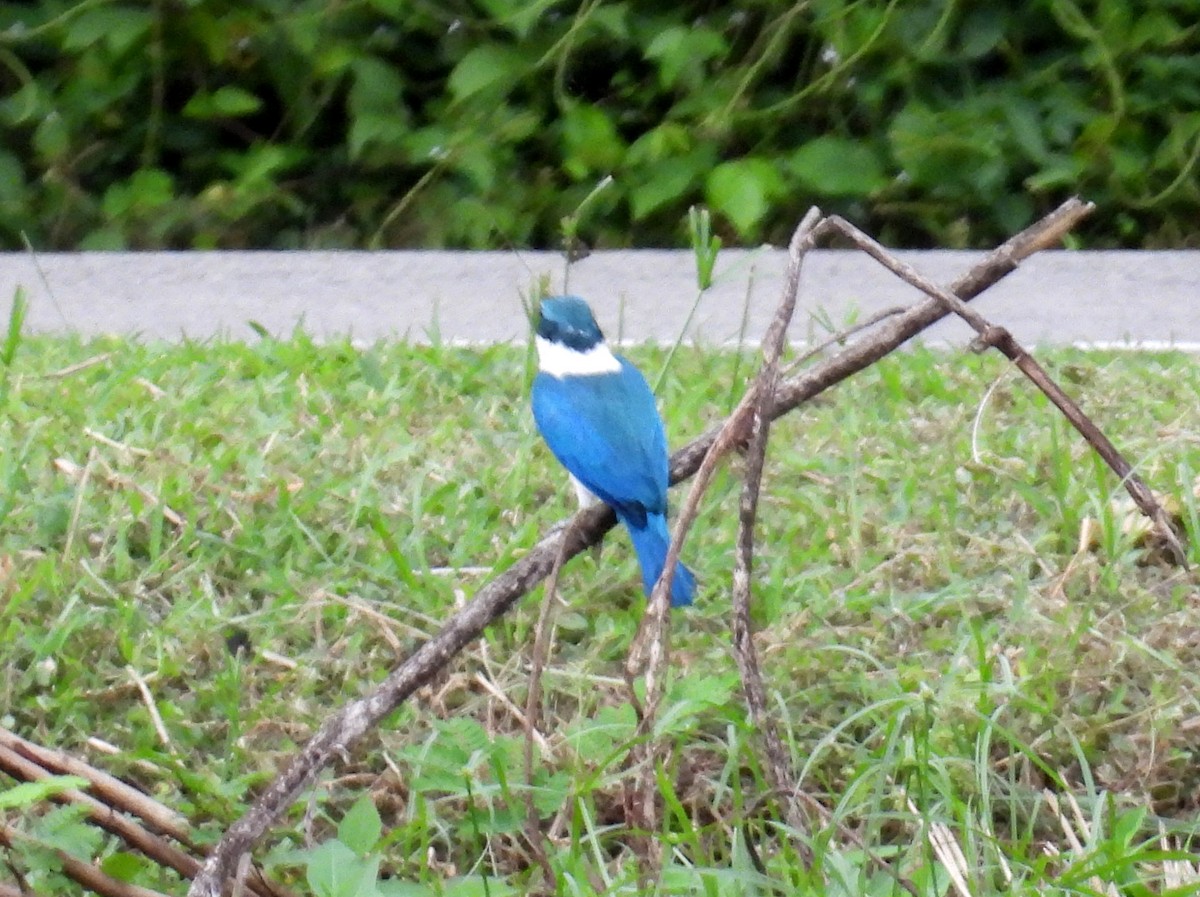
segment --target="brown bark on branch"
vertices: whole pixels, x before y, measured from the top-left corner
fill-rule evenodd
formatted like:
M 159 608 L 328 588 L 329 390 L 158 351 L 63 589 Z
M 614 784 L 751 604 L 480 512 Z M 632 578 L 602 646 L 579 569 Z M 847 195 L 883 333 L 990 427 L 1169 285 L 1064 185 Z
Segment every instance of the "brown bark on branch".
M 829 219 L 830 225 L 889 270 L 965 320 L 980 335 L 976 343 L 980 349 L 995 348 L 1011 360 L 1061 412 L 1117 475 L 1139 509 L 1153 524 L 1181 566 L 1188 567 L 1181 536 L 1168 514 L 1120 451 L 1032 356 L 1021 346 L 1007 329 L 993 324 L 951 292 L 945 290 L 924 277 L 911 266 L 897 258 L 878 242 L 844 219 L 834 216 Z
M 139 818 L 151 828 L 168 835 L 194 852 L 200 852 L 191 841 L 189 826 L 177 814 L 116 778 L 62 752 L 43 747 L 0 727 L 0 770 L 20 781 L 33 782 L 64 774 L 76 775 L 89 781 L 88 791 L 69 789 L 56 793 L 52 799 L 59 803 L 83 805 L 91 822 L 123 840 L 126 844 L 160 865 L 172 869 L 185 878 L 193 878 L 202 865 L 199 858 L 180 849 L 134 820 Z M 280 886 L 269 883 L 258 869 L 246 880 L 246 888 L 259 897 L 285 897 L 288 892 Z M 89 886 L 87 881 L 75 879 Z
M 53 774 L 78 776 L 88 781 L 90 794 L 109 806 L 139 818 L 153 831 L 171 836 L 175 840 L 190 848 L 195 847 L 190 841 L 190 830 L 186 819 L 117 778 L 66 753 L 39 745 L 0 727 L 0 744 Z
M 161 892 L 130 884 L 111 877 L 92 864 L 79 859 L 61 850 L 53 850 L 65 875 L 89 890 L 104 897 L 169 897 Z M 0 822 L 0 846 L 14 848 L 18 845 L 37 845 L 41 843 L 6 824 Z
M 745 478 L 739 504 L 739 518 L 732 583 L 732 626 L 734 651 L 753 727 L 762 741 L 766 760 L 765 772 L 773 790 L 783 802 L 784 817 L 794 832 L 806 834 L 809 826 L 795 794 L 797 787 L 792 768 L 772 716 L 767 711 L 767 694 L 754 644 L 751 612 L 754 533 L 771 423 L 770 406 L 779 381 L 779 366 L 799 292 L 801 269 L 805 257 L 827 226 L 828 218 L 818 222 L 819 212 L 813 208 L 797 228 L 789 248 L 789 261 L 782 301 L 763 341 L 763 363 L 754 385 L 750 437 L 747 449 Z M 797 846 L 808 865 L 812 862 L 811 850 L 804 844 Z
M 548 575 L 560 550 L 569 558 L 598 542 L 616 522 L 612 512 L 603 506 L 576 514 L 573 527 L 558 523 L 524 558 L 481 588 L 475 598 L 453 615 L 439 633 L 419 648 L 374 689 L 327 718 L 307 744 L 220 841 L 189 889 L 189 897 L 218 897 L 222 882 L 232 874 L 240 857 L 253 846 L 319 772 L 433 676 L 487 627 Z M 879 330 L 792 378 L 780 382 L 768 411 L 773 420 L 887 354 L 949 312 L 939 301 L 931 299 L 884 323 Z M 961 299 L 970 299 L 1014 270 L 1021 260 L 1053 243 L 1091 211 L 1091 205 L 1073 199 L 993 252 L 950 289 Z M 688 478 L 697 470 L 722 429 L 717 426 L 671 456 L 672 483 Z

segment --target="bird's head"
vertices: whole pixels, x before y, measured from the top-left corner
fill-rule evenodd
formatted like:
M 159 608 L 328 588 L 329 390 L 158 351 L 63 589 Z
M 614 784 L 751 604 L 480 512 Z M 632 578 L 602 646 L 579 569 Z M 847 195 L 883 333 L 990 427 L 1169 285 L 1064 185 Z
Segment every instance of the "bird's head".
M 577 352 L 587 352 L 603 342 L 604 337 L 586 301 L 574 296 L 561 296 L 542 299 L 540 306 L 540 312 L 537 324 L 537 336 L 551 343 L 561 345 Z

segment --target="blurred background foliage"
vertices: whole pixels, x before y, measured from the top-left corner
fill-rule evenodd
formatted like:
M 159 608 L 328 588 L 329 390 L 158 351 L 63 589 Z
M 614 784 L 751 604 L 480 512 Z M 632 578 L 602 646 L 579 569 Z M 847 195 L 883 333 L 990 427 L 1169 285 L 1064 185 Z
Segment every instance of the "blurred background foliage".
M 592 246 L 683 246 L 689 205 L 711 206 L 727 243 L 783 242 L 810 203 L 844 214 L 896 246 L 977 247 L 995 244 L 1074 192 L 1101 205 L 1083 240 L 1088 246 L 1175 247 L 1200 245 L 1200 18 L 1196 0 L 1037 0 L 1009 3 L 836 0 L 712 2 L 500 0 L 39 0 L 0 4 L 0 246 L 37 248 L 554 247 L 563 221 L 607 174 L 614 182 L 595 197 L 579 236 Z

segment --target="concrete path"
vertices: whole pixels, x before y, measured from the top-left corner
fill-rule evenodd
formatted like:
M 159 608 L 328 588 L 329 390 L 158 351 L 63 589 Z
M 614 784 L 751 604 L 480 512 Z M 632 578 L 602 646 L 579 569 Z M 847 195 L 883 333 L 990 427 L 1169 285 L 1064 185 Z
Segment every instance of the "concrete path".
M 300 327 L 321 340 L 347 334 L 360 341 L 399 337 L 475 342 L 523 339 L 522 294 L 543 277 L 561 291 L 565 266 L 559 254 L 542 252 L 245 252 L 241 253 L 109 253 L 41 254 L 0 254 L 0 312 L 6 314 L 18 284 L 32 301 L 28 327 L 35 331 L 136 334 L 144 338 L 257 338 L 247 322 L 256 321 L 278 336 Z M 1170 252 L 1050 252 L 1039 254 L 975 302 L 983 313 L 1028 343 L 1177 345 L 1200 350 L 1200 251 Z M 685 321 L 696 295 L 693 257 L 689 252 L 642 250 L 597 253 L 571 267 L 569 289 L 591 301 L 608 336 L 636 340 L 673 341 Z M 802 343 L 879 309 L 914 302 L 918 295 L 861 254 L 847 251 L 814 252 L 807 262 L 792 339 Z M 719 284 L 703 297 L 688 336 L 706 344 L 738 341 L 748 300 L 746 339 L 758 340 L 780 295 L 786 258 L 781 250 L 723 251 L 718 262 Z M 904 252 L 903 257 L 938 282 L 948 283 L 982 256 L 981 252 Z M 926 333 L 925 341 L 961 344 L 971 336 L 964 324 L 948 320 Z

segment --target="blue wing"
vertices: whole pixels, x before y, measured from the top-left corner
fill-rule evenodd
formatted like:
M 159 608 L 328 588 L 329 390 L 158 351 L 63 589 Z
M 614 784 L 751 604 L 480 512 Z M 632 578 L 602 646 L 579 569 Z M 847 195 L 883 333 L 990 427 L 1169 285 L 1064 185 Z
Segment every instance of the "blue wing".
M 668 479 L 667 441 L 652 393 L 641 373 L 627 361 L 620 357 L 621 373 L 571 377 L 560 379 L 539 372 L 533 384 L 532 407 L 538 428 L 555 457 L 587 488 L 635 526 L 645 526 L 646 514 L 665 514 Z

